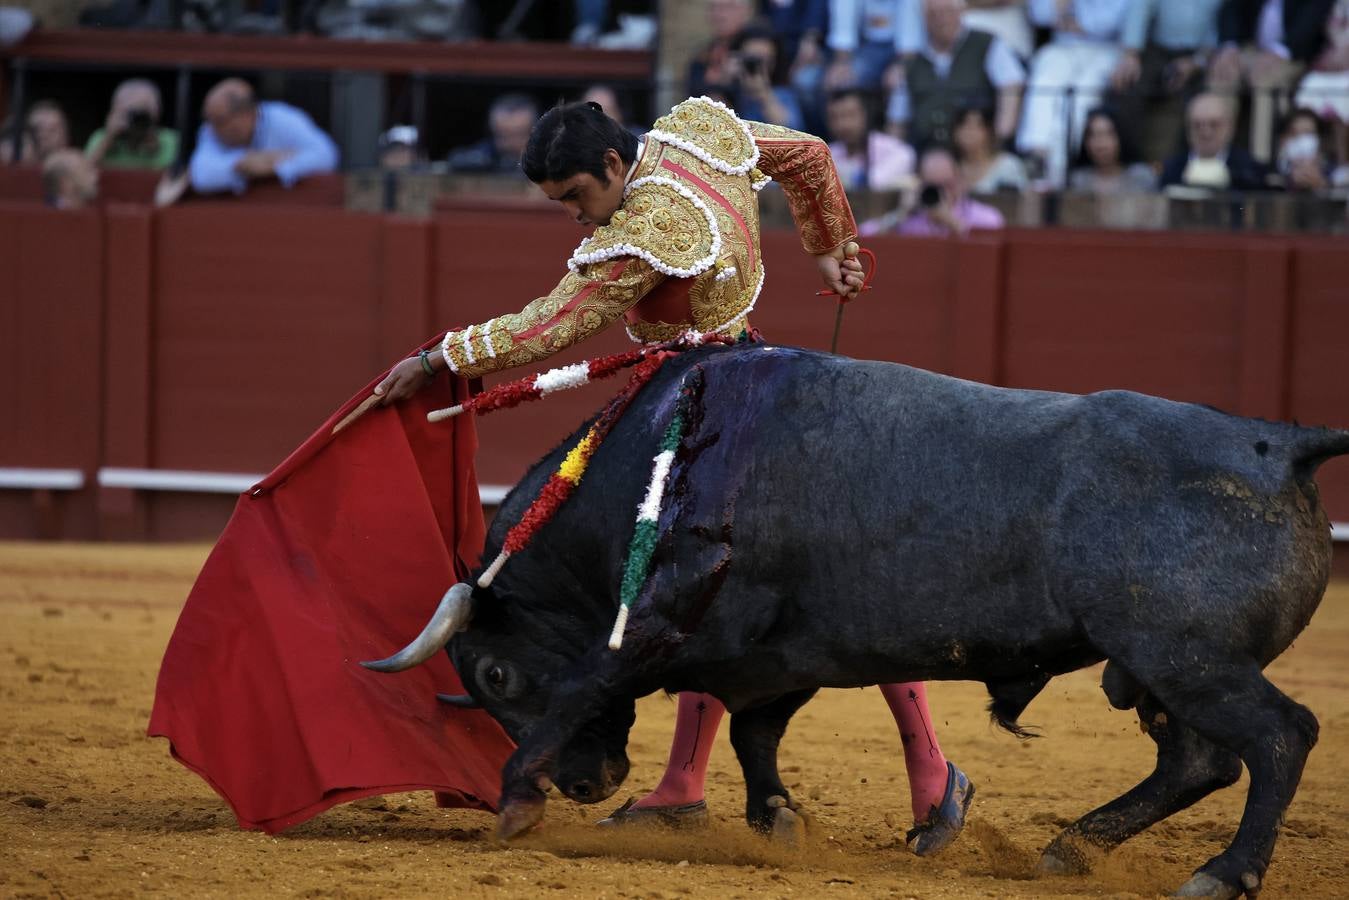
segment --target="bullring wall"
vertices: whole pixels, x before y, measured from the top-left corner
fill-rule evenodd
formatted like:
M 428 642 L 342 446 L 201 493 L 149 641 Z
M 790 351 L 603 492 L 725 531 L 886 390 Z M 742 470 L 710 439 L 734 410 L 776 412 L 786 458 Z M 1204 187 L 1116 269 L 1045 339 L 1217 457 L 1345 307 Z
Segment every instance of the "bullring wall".
M 551 207 L 508 207 L 461 201 L 431 219 L 403 219 L 317 207 L 240 202 L 190 204 L 158 211 L 133 203 L 80 212 L 57 212 L 32 203 L 0 203 L 0 484 L 0 536 L 163 540 L 213 537 L 225 522 L 238 489 L 273 466 L 368 380 L 437 330 L 490 318 L 550 289 L 583 232 Z M 1014 230 L 960 241 L 881 238 L 870 243 L 882 262 L 875 290 L 847 308 L 839 351 L 855 356 L 891 360 L 1001 385 L 1068 391 L 1129 388 L 1249 415 L 1349 427 L 1349 384 L 1343 360 L 1349 328 L 1349 253 L 1342 239 Z M 616 384 L 564 394 L 480 420 L 479 479 L 486 486 L 505 486 L 605 400 Z M 769 276 L 752 321 L 773 341 L 827 348 L 835 314 L 831 303 L 816 297 L 815 267 L 789 231 L 763 237 Z M 1349 459 L 1327 463 L 1319 479 L 1334 520 L 1349 523 Z M 621 329 L 614 329 L 557 363 L 629 348 Z

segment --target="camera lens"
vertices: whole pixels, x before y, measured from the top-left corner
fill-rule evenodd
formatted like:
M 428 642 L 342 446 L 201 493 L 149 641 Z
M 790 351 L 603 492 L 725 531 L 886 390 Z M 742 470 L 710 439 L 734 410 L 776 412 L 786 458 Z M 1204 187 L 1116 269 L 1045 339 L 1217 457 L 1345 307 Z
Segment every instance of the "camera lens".
M 929 184 L 923 186 L 920 192 L 919 199 L 920 205 L 925 208 L 933 208 L 940 205 L 942 197 L 941 189 L 934 185 Z
M 142 110 L 134 110 L 129 114 L 128 121 L 130 127 L 140 130 L 148 129 L 152 123 L 152 118 L 149 112 Z

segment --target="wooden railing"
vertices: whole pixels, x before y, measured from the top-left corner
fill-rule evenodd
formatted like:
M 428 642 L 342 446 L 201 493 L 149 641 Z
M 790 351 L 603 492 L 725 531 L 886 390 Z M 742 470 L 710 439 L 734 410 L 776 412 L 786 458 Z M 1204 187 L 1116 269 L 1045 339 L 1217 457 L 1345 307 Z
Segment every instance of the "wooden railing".
M 546 43 L 356 41 L 308 36 L 243 36 L 149 31 L 80 29 L 38 30 L 17 45 L 0 49 L 0 58 L 67 64 L 72 68 L 110 65 L 173 69 L 184 66 L 201 69 L 364 71 L 503 80 L 645 81 L 653 71 L 653 55 L 647 51 L 605 50 Z

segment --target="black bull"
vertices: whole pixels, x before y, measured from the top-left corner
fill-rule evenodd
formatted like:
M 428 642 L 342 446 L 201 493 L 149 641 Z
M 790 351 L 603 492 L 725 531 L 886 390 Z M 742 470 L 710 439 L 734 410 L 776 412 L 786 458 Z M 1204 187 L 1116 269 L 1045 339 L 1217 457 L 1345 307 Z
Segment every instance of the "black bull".
M 658 690 L 711 692 L 732 711 L 731 738 L 747 779 L 747 820 L 762 830 L 774 820 L 769 797 L 789 795 L 777 772 L 777 747 L 791 716 L 818 689 L 936 678 L 985 682 L 995 719 L 1008 728 L 1051 677 L 1108 659 L 1102 685 L 1113 706 L 1135 709 L 1157 746 L 1157 768 L 1135 788 L 1068 827 L 1045 852 L 1048 869 L 1084 868 L 1087 847 L 1108 849 L 1250 771 L 1250 792 L 1236 839 L 1185 885 L 1190 894 L 1256 893 L 1318 727 L 1315 716 L 1276 689 L 1261 672 L 1306 627 L 1327 585 L 1331 549 L 1328 524 L 1312 476 L 1320 461 L 1349 451 L 1349 433 L 1240 418 L 1204 407 L 1118 391 L 1081 396 L 988 387 L 894 364 L 858 361 L 781 346 L 707 347 L 668 361 L 594 456 L 580 488 L 526 550 L 511 558 L 489 589 L 456 587 L 421 640 L 423 659 L 471 615 L 471 624 L 448 647 L 467 690 L 520 744 L 505 768 L 499 833 L 513 837 L 539 820 L 550 781 L 575 800 L 593 802 L 611 796 L 627 774 L 626 744 L 636 698 Z M 607 649 L 628 543 L 658 442 L 681 390 L 693 392 L 693 414 L 669 481 L 651 573 L 617 652 Z M 534 467 L 504 503 L 488 538 L 489 560 L 576 437 Z

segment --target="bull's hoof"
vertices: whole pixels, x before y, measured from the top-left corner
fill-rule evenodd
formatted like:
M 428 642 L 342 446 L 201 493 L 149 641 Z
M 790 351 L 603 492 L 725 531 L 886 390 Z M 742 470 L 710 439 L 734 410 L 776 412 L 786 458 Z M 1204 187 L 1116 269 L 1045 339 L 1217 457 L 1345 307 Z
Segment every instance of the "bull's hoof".
M 787 799 L 779 795 L 773 795 L 766 800 L 767 805 L 775 810 L 769 833 L 770 841 L 788 847 L 800 847 L 806 842 L 807 822 L 803 815 L 790 808 Z
M 709 815 L 705 799 L 689 804 L 674 806 L 648 807 L 633 807 L 637 800 L 634 796 L 606 818 L 599 820 L 596 824 L 601 827 L 616 827 L 634 825 L 656 826 L 675 829 L 697 828 L 704 827 L 709 823 Z
M 519 800 L 511 801 L 498 812 L 496 834 L 497 838 L 502 841 L 509 841 L 528 831 L 542 820 L 546 806 L 546 798 L 540 795 L 537 799 Z
M 1073 840 L 1061 836 L 1053 841 L 1043 853 L 1036 867 L 1036 875 L 1059 875 L 1078 876 L 1088 874 L 1092 871 L 1092 862 L 1087 852 Z
M 1035 872 L 1037 876 L 1050 876 L 1080 875 L 1088 873 L 1075 863 L 1055 853 L 1052 848 L 1043 853 L 1036 866 Z
M 1178 897 L 1207 898 L 1207 900 L 1232 900 L 1243 893 L 1243 888 L 1226 883 L 1209 874 L 1201 872 L 1196 874 L 1172 895 Z
M 948 761 L 948 781 L 941 805 L 933 806 L 927 819 L 911 828 L 906 836 L 906 842 L 915 854 L 921 856 L 934 856 L 951 844 L 963 829 L 968 809 L 975 793 L 975 787 L 968 777 L 958 768 Z

